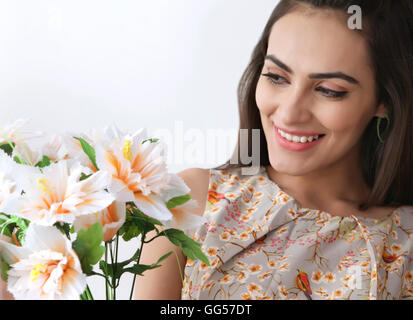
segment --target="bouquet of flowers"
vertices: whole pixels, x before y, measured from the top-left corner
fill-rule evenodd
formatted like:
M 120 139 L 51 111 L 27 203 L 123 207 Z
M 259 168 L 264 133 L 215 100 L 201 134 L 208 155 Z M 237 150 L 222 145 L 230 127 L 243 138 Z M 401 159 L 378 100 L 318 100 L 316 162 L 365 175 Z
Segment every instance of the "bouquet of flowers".
M 133 134 L 122 133 L 113 123 L 101 132 L 94 130 L 87 134 L 48 134 L 23 130 L 27 120 L 19 120 L 0 130 L 0 253 L 1 275 L 15 299 L 76 299 L 93 300 L 93 294 L 87 282 L 87 276 L 102 276 L 106 290 L 106 299 L 116 299 L 116 290 L 123 274 L 143 275 L 146 270 L 157 268 L 173 251 L 161 257 L 151 265 L 139 264 L 144 244 L 163 236 L 182 249 L 184 254 L 192 260 L 199 259 L 208 264 L 208 260 L 197 243 L 184 232 L 203 224 L 203 218 L 191 213 L 198 205 L 189 195 L 189 189 L 181 178 L 175 174 L 168 173 L 165 159 L 166 147 L 161 140 L 148 137 L 146 129 L 141 129 Z M 128 260 L 118 261 L 119 242 L 120 236 L 125 242 L 138 237 L 138 246 Z M 40 143 L 35 149 L 31 143 L 37 139 Z M 132 281 L 130 299 L 133 295 L 135 280 Z M 146 239 L 149 232 L 156 235 L 150 239 Z

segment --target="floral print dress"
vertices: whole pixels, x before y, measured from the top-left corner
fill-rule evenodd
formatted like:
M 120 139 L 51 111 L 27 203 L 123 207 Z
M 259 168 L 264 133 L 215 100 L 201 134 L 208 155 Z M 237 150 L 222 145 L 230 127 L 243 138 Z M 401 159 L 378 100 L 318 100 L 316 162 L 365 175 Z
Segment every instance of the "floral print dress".
M 202 244 L 201 248 L 211 262 L 209 266 L 200 260 L 192 261 L 188 257 L 185 270 L 181 299 L 221 300 L 236 299 L 287 299 L 291 300 L 354 299 L 362 300 L 373 299 L 413 299 L 413 206 L 401 206 L 387 216 L 380 218 L 354 216 L 340 217 L 318 210 L 303 208 L 290 196 L 282 191 L 267 175 L 266 169 L 263 165 L 255 175 L 243 175 L 240 168 L 221 170 L 210 169 L 208 198 L 204 215 L 206 222 L 194 232 L 193 238 Z

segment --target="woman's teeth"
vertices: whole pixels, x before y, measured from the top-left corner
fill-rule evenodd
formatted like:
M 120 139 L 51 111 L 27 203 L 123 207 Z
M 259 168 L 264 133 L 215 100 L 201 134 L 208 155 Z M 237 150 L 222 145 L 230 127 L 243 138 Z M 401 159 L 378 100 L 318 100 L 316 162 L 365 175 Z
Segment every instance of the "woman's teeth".
M 278 129 L 279 134 L 284 138 L 289 141 L 297 143 L 305 143 L 314 141 L 320 138 L 321 135 L 309 136 L 297 136 L 291 135 L 282 131 L 281 129 Z

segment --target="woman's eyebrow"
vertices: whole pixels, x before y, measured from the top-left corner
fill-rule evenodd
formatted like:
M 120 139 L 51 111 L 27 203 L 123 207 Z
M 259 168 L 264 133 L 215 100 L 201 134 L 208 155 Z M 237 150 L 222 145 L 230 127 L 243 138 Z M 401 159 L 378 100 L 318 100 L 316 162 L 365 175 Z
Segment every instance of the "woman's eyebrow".
M 349 82 L 353 84 L 360 85 L 359 81 L 352 77 L 342 72 L 332 72 L 330 73 L 315 73 L 309 74 L 309 78 L 312 79 L 324 79 L 339 78 Z M 267 55 L 264 60 L 269 60 L 271 61 L 287 72 L 293 75 L 294 75 L 294 73 L 291 68 L 277 58 L 273 55 Z

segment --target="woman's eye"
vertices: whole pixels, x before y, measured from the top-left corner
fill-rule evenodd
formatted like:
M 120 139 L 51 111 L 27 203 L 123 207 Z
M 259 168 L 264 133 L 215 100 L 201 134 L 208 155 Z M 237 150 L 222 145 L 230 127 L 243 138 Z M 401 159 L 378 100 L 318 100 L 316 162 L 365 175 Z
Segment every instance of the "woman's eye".
M 266 77 L 268 77 L 267 78 L 271 84 L 273 84 L 277 85 L 282 84 L 288 81 L 283 77 L 276 74 L 271 73 L 267 73 L 265 74 L 261 74 Z
M 336 91 L 323 87 L 319 87 L 315 90 L 321 92 L 323 96 L 326 96 L 327 98 L 336 99 L 344 98 L 348 93 L 347 91 Z M 267 77 L 268 81 L 273 85 L 281 85 L 289 82 L 285 79 L 285 78 L 277 74 L 271 73 L 267 73 L 265 74 L 261 74 L 266 77 Z
M 316 87 L 316 91 L 320 91 L 323 95 L 329 98 L 335 98 L 333 99 L 342 98 L 347 95 L 348 92 L 346 91 L 336 91 L 322 87 L 318 87 L 317 89 Z

